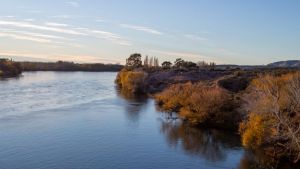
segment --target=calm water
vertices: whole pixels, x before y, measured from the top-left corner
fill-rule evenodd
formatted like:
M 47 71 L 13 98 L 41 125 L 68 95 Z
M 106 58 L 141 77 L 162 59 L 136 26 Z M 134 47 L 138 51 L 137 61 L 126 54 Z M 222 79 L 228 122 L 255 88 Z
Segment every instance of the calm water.
M 173 120 L 168 120 L 165 114 L 156 111 L 153 99 L 135 98 L 117 92 L 113 83 L 116 73 L 90 73 L 76 72 L 70 73 L 48 72 L 40 72 L 36 73 L 23 73 L 22 77 L 14 79 L 0 80 L 0 169 L 99 169 L 103 168 L 120 169 L 151 169 L 160 168 L 165 169 L 170 168 L 174 169 L 195 168 L 220 169 L 249 169 L 255 165 L 254 161 L 261 160 L 250 153 L 246 152 L 241 148 L 239 138 L 235 135 L 213 130 L 201 130 L 192 128 Z

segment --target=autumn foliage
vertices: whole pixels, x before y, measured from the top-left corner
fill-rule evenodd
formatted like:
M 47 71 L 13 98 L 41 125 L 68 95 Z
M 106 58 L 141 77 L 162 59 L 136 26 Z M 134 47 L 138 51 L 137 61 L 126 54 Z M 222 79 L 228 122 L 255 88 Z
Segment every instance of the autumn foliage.
M 267 147 L 272 147 L 276 150 L 281 151 L 276 154 L 292 155 L 291 156 L 295 157 L 295 161 L 300 160 L 300 73 L 291 73 L 278 76 L 267 75 L 256 79 L 251 83 L 245 96 L 246 103 L 245 108 L 249 113 L 248 117 L 240 126 L 240 130 L 242 137 L 242 142 L 246 147 L 253 148 L 260 146 Z
M 120 71 L 117 76 L 115 83 L 123 90 L 125 90 L 132 93 L 143 93 L 144 89 L 143 87 L 144 85 L 144 81 L 147 75 L 145 72 L 141 71 L 129 71 L 125 69 L 121 71 Z
M 163 110 L 170 112 L 178 112 L 179 116 L 193 124 L 200 125 L 208 125 L 216 127 L 226 127 L 231 128 L 234 123 L 231 121 L 237 120 L 237 117 L 233 109 L 234 106 L 231 94 L 225 90 L 215 85 L 211 85 L 204 83 L 188 83 L 184 84 L 177 84 L 173 85 L 167 89 L 160 93 L 155 96 L 158 103 Z

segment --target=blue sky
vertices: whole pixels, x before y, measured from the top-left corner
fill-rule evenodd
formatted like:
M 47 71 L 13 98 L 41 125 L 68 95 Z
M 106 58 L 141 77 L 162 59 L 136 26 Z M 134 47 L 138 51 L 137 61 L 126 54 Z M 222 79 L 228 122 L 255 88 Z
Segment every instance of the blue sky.
M 160 61 L 168 60 L 173 61 L 178 57 L 196 62 L 201 60 L 212 61 L 222 64 L 265 64 L 279 60 L 300 59 L 300 1 L 296 0 L 253 0 L 249 1 L 233 0 L 111 0 L 45 0 L 41 1 L 33 0 L 14 0 L 6 1 L 2 0 L 0 8 L 0 55 L 9 56 L 17 60 L 50 61 L 63 60 L 67 61 L 86 62 L 124 63 L 125 58 L 132 53 L 138 52 L 144 55 L 155 56 L 159 57 Z

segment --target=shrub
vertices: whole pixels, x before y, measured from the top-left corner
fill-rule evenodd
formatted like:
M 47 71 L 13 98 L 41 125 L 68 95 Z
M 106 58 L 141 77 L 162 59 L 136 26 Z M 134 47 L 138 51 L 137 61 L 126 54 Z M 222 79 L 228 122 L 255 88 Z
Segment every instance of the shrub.
M 147 75 L 145 72 L 139 71 L 131 71 L 123 70 L 118 73 L 116 81 L 117 85 L 123 90 L 130 91 L 128 92 L 135 93 L 143 93 L 144 91 L 144 81 Z
M 0 59 L 0 76 L 7 77 L 11 77 L 16 76 L 20 74 L 21 74 L 22 70 L 20 64 L 7 59 Z
M 194 84 L 190 83 L 185 84 L 176 84 L 170 87 L 159 94 L 155 95 L 157 102 L 163 110 L 170 112 L 178 112 L 179 116 L 184 119 L 193 124 L 200 125 L 208 125 L 216 127 L 225 127 L 232 128 L 234 124 L 239 123 L 234 121 L 238 119 L 236 114 L 233 110 L 233 98 L 231 94 L 225 90 L 217 86 L 213 85 L 213 86 L 203 83 L 198 83 Z
M 242 140 L 244 145 L 251 148 L 264 145 L 267 146 L 284 151 L 284 155 L 290 155 L 294 156 L 296 161 L 300 159 L 300 72 L 296 73 L 290 73 L 278 76 L 266 75 L 253 80 L 248 89 L 248 92 L 245 97 L 247 101 L 244 106 L 247 111 L 251 112 L 247 119 L 241 124 L 240 129 L 242 136 Z
M 267 119 L 265 118 L 261 115 L 253 113 L 250 113 L 249 116 L 249 121 L 245 122 L 242 122 L 240 125 L 240 132 L 243 133 L 242 142 L 243 145 L 248 148 L 256 148 L 260 146 L 265 142 L 266 142 L 265 138 L 270 134 L 271 134 L 268 129 L 269 129 L 270 125 L 267 125 Z

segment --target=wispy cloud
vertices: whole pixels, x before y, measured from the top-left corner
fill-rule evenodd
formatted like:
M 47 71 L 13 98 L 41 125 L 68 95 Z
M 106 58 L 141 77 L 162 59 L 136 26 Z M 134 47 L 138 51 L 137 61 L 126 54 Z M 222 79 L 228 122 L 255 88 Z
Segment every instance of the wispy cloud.
M 116 43 L 120 45 L 127 46 L 131 46 L 131 43 L 130 42 L 123 39 L 123 38 L 116 34 L 109 32 L 98 30 L 91 30 L 89 31 L 97 35 L 100 35 L 100 38 L 105 38 L 103 39 L 109 40 Z
M 17 16 L 8 15 L 7 16 L 3 16 L 3 18 L 15 18 Z
M 25 40 L 37 42 L 42 43 L 52 43 L 52 41 L 47 39 L 35 37 L 23 35 L 13 34 L 15 33 L 0 33 L 0 37 L 7 37 L 20 40 Z
M 132 25 L 124 24 L 120 24 L 121 27 L 135 30 L 140 31 L 141 31 L 152 34 L 159 35 L 163 35 L 163 33 L 159 31 L 149 27 L 141 26 Z
M 57 15 L 51 17 L 53 18 L 62 19 L 69 19 L 73 18 L 73 16 L 65 14 L 61 15 Z
M 60 33 L 70 34 L 75 35 L 85 35 L 84 33 L 69 29 L 64 29 L 56 27 L 52 27 L 39 25 L 31 23 L 24 22 L 8 21 L 1 21 L 0 19 L 0 25 L 12 26 L 16 27 L 25 28 L 35 29 L 37 30 L 50 31 Z
M 61 23 L 50 22 L 46 22 L 45 25 L 57 27 L 65 27 L 69 26 L 69 25 Z
M 68 40 L 62 36 L 56 34 L 60 34 L 79 36 L 85 36 L 91 38 L 95 38 L 107 40 L 115 44 L 121 45 L 124 46 L 130 46 L 132 45 L 129 41 L 117 34 L 108 31 L 77 27 L 70 25 L 69 25 L 62 23 L 48 22 L 41 24 L 36 23 L 32 22 L 14 21 L 0 20 L 0 26 L 3 25 L 3 26 L 0 30 L 1 31 L 3 32 L 5 28 L 9 28 L 7 29 L 15 28 L 11 30 L 6 30 L 6 36 L 9 36 L 14 38 L 15 39 L 25 39 L 24 35 L 25 36 L 32 36 L 27 38 L 28 40 L 30 39 L 35 40 L 36 38 L 53 39 L 61 39 Z M 38 33 L 33 31 L 44 32 L 42 33 Z M 20 35 L 11 35 L 13 34 L 22 34 Z M 50 35 L 54 33 L 55 33 L 55 35 Z M 22 37 L 17 37 L 19 36 L 24 36 Z M 22 30 L 19 29 L 22 28 Z
M 14 33 L 30 36 L 42 38 L 52 39 L 65 40 L 72 40 L 61 36 L 60 36 L 45 34 L 38 33 L 34 32 L 25 31 L 21 31 L 10 29 L 2 29 L 1 27 L 0 32 L 9 33 Z
M 192 34 L 185 34 L 184 37 L 188 38 L 188 39 L 193 40 L 204 41 L 208 39 L 206 38 L 198 35 Z
M 30 9 L 25 12 L 33 14 L 37 14 L 44 13 L 40 10 L 38 10 Z
M 65 3 L 67 4 L 65 5 L 72 7 L 76 7 L 74 8 L 80 7 L 79 3 L 74 1 L 69 1 Z
M 32 18 L 27 18 L 29 19 L 24 19 L 24 21 L 28 22 L 32 22 L 36 20 Z

